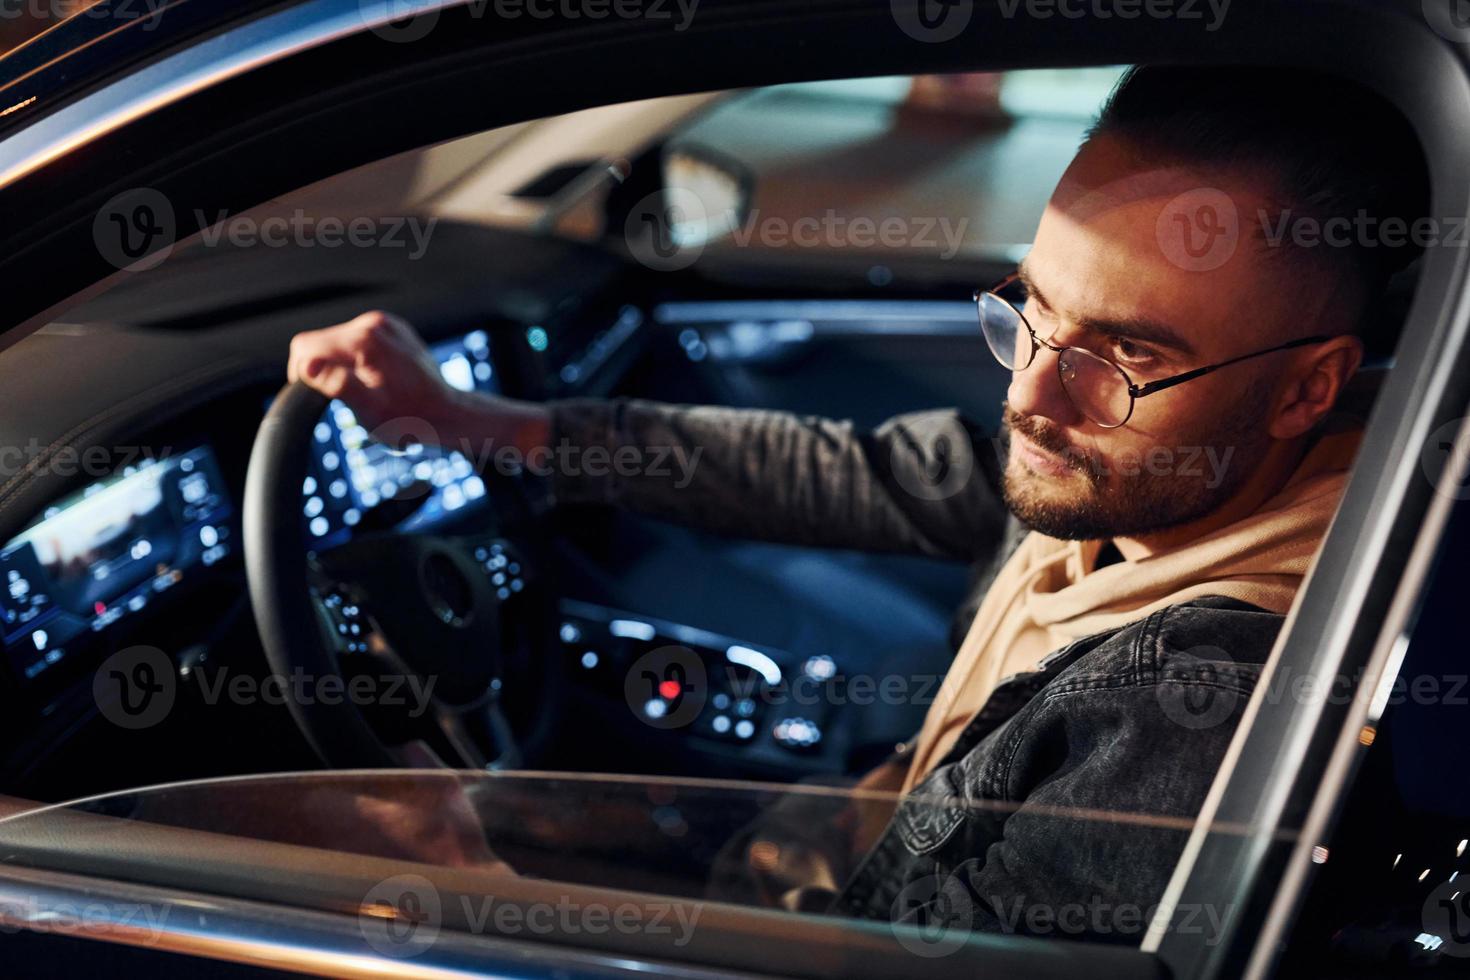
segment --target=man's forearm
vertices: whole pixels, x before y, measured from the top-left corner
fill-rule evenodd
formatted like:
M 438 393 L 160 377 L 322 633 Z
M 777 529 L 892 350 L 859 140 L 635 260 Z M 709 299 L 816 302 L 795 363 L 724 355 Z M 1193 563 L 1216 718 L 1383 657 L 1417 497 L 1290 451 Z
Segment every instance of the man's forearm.
M 513 446 L 523 459 L 551 443 L 551 412 L 544 404 L 456 390 L 425 420 L 438 436 L 441 445 L 451 448 L 467 449 L 470 458 L 480 458 L 486 448 Z
M 368 429 L 391 442 L 413 435 L 481 461 L 510 449 L 530 472 L 549 477 L 554 494 L 563 501 L 599 501 L 733 535 L 793 543 L 973 559 L 994 551 L 1006 517 L 999 491 L 999 454 L 953 411 L 916 413 L 891 420 L 872 432 L 859 432 L 849 423 L 779 412 L 661 405 L 653 402 L 576 400 L 542 404 L 456 389 L 446 383 L 430 351 L 408 322 L 383 311 L 370 311 L 345 323 L 296 335 L 291 346 L 287 377 L 349 404 Z
M 858 430 L 851 423 L 764 410 L 675 406 L 639 400 L 572 400 L 549 403 L 547 427 L 554 493 L 562 502 L 600 502 L 724 533 L 790 543 L 973 558 L 993 545 L 1005 516 L 998 489 L 999 464 L 989 439 L 977 438 L 953 412 L 918 413 L 893 420 L 871 433 Z

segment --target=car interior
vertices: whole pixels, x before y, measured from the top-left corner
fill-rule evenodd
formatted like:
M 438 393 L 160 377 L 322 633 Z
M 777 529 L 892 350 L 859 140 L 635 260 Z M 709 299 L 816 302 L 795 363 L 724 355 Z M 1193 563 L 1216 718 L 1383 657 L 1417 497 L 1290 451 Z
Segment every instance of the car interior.
M 198 672 L 265 672 L 243 579 L 241 505 L 254 433 L 281 384 L 280 361 L 292 334 L 383 307 L 421 329 L 452 384 L 535 399 L 603 396 L 782 409 L 876 424 L 903 411 L 955 404 L 993 429 L 1007 377 L 985 351 L 964 289 L 1001 277 L 1023 250 L 1028 229 L 1119 69 L 1012 73 L 992 79 L 992 91 L 924 100 L 928 78 L 855 79 L 617 105 L 509 127 L 392 157 L 281 197 L 224 222 L 213 242 L 204 235 L 16 345 L 5 355 L 32 413 L 131 411 L 116 423 L 117 475 L 78 463 L 99 478 L 46 510 L 6 547 L 6 639 L 18 682 L 10 792 L 52 801 L 162 781 L 310 768 L 316 761 L 282 705 L 202 704 L 208 685 L 192 685 L 162 725 L 125 735 L 86 724 L 98 651 L 155 645 Z M 773 673 L 824 682 L 839 675 L 943 677 L 967 570 L 954 562 L 852 553 L 730 539 L 608 508 L 582 506 L 539 513 L 552 548 L 537 574 L 556 583 L 555 636 L 519 640 L 560 660 L 568 705 L 538 768 L 784 780 L 864 772 L 917 729 L 927 702 L 835 704 L 809 696 L 779 719 L 729 690 L 687 731 L 653 728 L 628 711 L 622 678 L 639 655 L 672 642 L 692 644 L 715 664 L 737 649 L 740 678 Z M 476 550 L 486 582 L 528 605 L 537 601 L 515 562 L 493 555 L 496 516 L 494 447 L 473 462 L 458 452 L 414 458 L 376 444 L 340 403 L 318 416 L 295 509 L 309 550 L 324 557 L 382 530 L 484 535 Z M 752 187 L 743 208 L 767 223 L 799 219 L 814 198 L 838 219 L 880 194 L 898 209 L 968 222 L 954 254 L 937 229 L 912 248 L 832 244 L 819 250 L 713 242 L 691 282 L 678 282 L 628 256 L 619 215 L 639 189 L 608 175 L 610 165 L 641 174 L 693 149 L 730 163 Z M 380 248 L 334 248 L 307 237 L 278 248 L 241 240 L 235 229 L 293 217 L 307 227 L 362 214 L 378 218 Z M 545 706 L 505 698 L 520 724 Z M 1015 161 L 1024 183 L 999 182 L 997 161 Z M 419 247 L 403 229 L 411 221 L 431 230 Z M 64 389 L 41 365 L 67 363 Z
M 6 405 L 0 498 L 1 787 L 7 810 L 98 796 L 108 802 L 59 811 L 35 840 L 21 822 L 6 844 L 61 868 L 129 878 L 130 849 L 171 851 L 182 860 L 174 884 L 269 901 L 309 863 L 325 907 L 348 908 L 363 884 L 403 872 L 392 854 L 305 855 L 303 826 L 266 830 L 229 822 L 293 791 L 283 773 L 320 772 L 319 815 L 334 816 L 357 784 L 328 770 L 420 768 L 428 794 L 444 768 L 514 773 L 498 803 L 506 850 L 539 869 L 514 900 L 536 902 L 542 877 L 599 889 L 698 897 L 718 842 L 785 786 L 841 784 L 864 774 L 919 728 L 933 692 L 893 700 L 851 684 L 853 678 L 942 679 L 965 625 L 955 614 L 969 575 L 963 563 L 735 539 L 599 505 L 558 506 L 533 475 L 484 446 L 477 458 L 367 432 L 348 407 L 282 389 L 290 337 L 377 308 L 403 316 L 424 335 L 445 379 L 458 388 L 540 400 L 602 396 L 784 410 L 875 424 L 903 412 L 949 405 L 993 429 L 1008 377 L 985 349 L 969 294 L 1015 269 L 1046 199 L 1125 62 L 1116 49 L 1071 68 L 952 65 L 868 78 L 815 70 L 810 81 L 683 91 L 476 128 L 427 119 L 417 135 L 364 136 L 363 164 L 334 169 L 332 148 L 302 148 L 316 181 L 266 174 L 271 197 L 250 207 L 149 212 L 185 232 L 168 250 L 113 264 L 107 282 L 0 351 Z M 1467 803 L 1452 776 L 1453 700 L 1428 705 L 1411 698 L 1378 703 L 1361 774 L 1331 817 L 1293 796 L 1306 818 L 1261 847 L 1245 798 L 1222 794 L 1215 819 L 1253 828 L 1199 845 L 1191 858 L 1222 882 L 1249 883 L 1231 861 L 1279 873 L 1297 847 L 1322 850 L 1295 941 L 1282 945 L 1294 973 L 1346 976 L 1458 966 L 1422 939 L 1425 896 L 1460 873 Z M 260 681 L 295 668 L 368 673 L 387 651 L 430 675 L 456 652 L 436 616 L 406 600 L 408 559 L 440 544 L 471 584 L 460 601 L 482 611 L 495 653 L 439 693 L 474 710 L 301 708 L 261 692 Z M 710 907 L 717 922 L 686 949 L 658 946 L 655 955 L 755 969 L 765 942 L 806 975 L 894 975 L 888 928 L 844 930 L 822 918 Z M 1397 662 L 1449 678 L 1465 508 L 1454 501 L 1444 547 L 1425 560 L 1430 585 Z M 1367 417 L 1398 373 L 1401 327 L 1428 277 L 1417 265 L 1398 278 L 1378 315 L 1348 407 Z M 689 223 L 673 251 L 637 219 L 648 200 L 684 181 L 728 193 L 729 212 Z M 712 686 L 694 718 L 666 725 L 668 675 L 638 668 L 671 644 L 692 650 Z M 561 794 L 596 783 L 599 801 L 627 822 L 623 837 L 593 820 L 537 824 Z M 935 975 L 1035 966 L 1030 946 L 980 942 L 977 957 L 936 960 Z M 854 216 L 933 215 L 919 239 L 890 248 L 853 228 Z M 1085 962 L 1102 975 L 1166 975 L 1159 962 L 1100 948 Z M 136 715 L 123 679 L 162 683 L 172 692 L 162 716 Z M 673 816 L 655 788 L 666 777 L 699 787 Z M 1333 602 L 1333 571 L 1317 576 L 1317 606 L 1293 613 L 1305 622 Z M 152 819 L 143 786 L 184 783 Z M 749 692 L 801 686 L 820 695 L 772 703 Z M 1175 966 L 1244 953 L 1207 948 L 1179 954 Z M 248 774 L 255 784 L 192 790 L 186 784 Z M 341 242 L 354 220 L 368 222 L 370 248 Z M 1302 751 L 1341 752 L 1328 725 Z M 792 243 L 800 218 L 816 218 L 818 241 Z M 1371 588 L 1380 607 L 1398 595 L 1397 575 Z M 470 872 L 440 869 L 468 892 L 487 887 Z M 121 851 L 108 817 L 136 817 Z M 761 786 L 749 796 L 722 795 L 721 784 Z M 617 940 L 556 937 L 607 951 Z M 251 696 L 220 695 L 242 677 Z M 569 950 L 565 970 L 592 969 Z M 222 856 L 217 833 L 239 833 Z

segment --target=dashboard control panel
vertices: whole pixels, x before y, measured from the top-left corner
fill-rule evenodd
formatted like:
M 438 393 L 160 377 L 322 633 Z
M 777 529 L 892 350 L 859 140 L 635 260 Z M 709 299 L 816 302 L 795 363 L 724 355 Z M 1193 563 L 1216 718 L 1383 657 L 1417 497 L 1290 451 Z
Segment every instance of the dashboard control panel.
M 559 637 L 575 682 L 615 703 L 619 695 L 633 715 L 651 728 L 666 733 L 698 739 L 707 750 L 789 767 L 795 765 L 821 771 L 833 768 L 845 745 L 832 745 L 835 708 L 843 699 L 830 690 L 842 674 L 832 657 L 820 654 L 801 661 L 784 651 L 750 645 L 702 630 L 618 611 L 571 599 L 562 599 Z
M 402 505 L 406 516 L 390 523 L 398 529 L 410 531 L 435 526 L 451 516 L 482 503 L 487 489 L 474 463 L 459 450 L 446 451 L 423 442 L 433 434 L 420 431 L 422 420 L 406 419 L 385 423 L 396 438 L 409 444 L 399 450 L 375 439 L 346 404 L 334 400 L 313 430 L 313 458 L 302 496 L 303 514 L 313 547 L 328 548 L 345 542 L 370 513 L 380 507 Z M 446 382 L 461 390 L 494 393 L 499 390 L 486 331 L 476 330 L 456 339 L 431 345 L 431 351 Z
M 146 459 L 47 508 L 41 518 L 0 548 L 0 634 L 15 671 L 25 680 L 34 680 L 63 661 L 89 637 L 140 611 L 202 567 L 216 564 L 232 550 L 232 504 L 212 448 L 202 445 L 186 452 L 157 459 Z

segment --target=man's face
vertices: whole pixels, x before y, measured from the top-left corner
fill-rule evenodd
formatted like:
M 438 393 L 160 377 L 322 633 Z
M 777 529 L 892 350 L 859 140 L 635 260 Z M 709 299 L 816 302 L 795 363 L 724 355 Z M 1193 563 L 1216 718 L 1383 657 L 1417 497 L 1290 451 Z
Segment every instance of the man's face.
M 1084 348 L 1117 364 L 1138 385 L 1249 353 L 1310 332 L 1293 320 L 1293 311 L 1308 315 L 1302 289 L 1286 289 L 1287 278 L 1274 274 L 1283 257 L 1263 255 L 1247 226 L 1264 200 L 1247 181 L 1221 172 L 1147 167 L 1125 143 L 1103 136 L 1085 148 L 1068 170 L 1044 213 L 1022 273 L 1030 288 L 1023 314 L 1038 336 L 1056 346 Z M 1250 360 L 1137 400 L 1127 424 L 1109 430 L 1089 420 L 1070 402 L 1059 381 L 1056 353 L 1042 346 L 1030 366 L 1013 374 L 1004 416 L 1011 443 L 1004 484 L 1007 502 L 1021 522 L 1052 537 L 1081 540 L 1143 535 L 1202 519 L 1235 494 L 1259 464 L 1272 440 L 1267 431 L 1289 355 L 1275 354 Z M 1220 207 L 1198 214 L 1200 204 L 1219 203 L 1219 195 L 1199 194 L 1201 187 L 1223 190 L 1235 210 L 1238 246 L 1214 269 L 1181 248 L 1183 234 L 1197 235 L 1191 244 L 1204 247 L 1208 231 L 1226 226 L 1235 217 Z

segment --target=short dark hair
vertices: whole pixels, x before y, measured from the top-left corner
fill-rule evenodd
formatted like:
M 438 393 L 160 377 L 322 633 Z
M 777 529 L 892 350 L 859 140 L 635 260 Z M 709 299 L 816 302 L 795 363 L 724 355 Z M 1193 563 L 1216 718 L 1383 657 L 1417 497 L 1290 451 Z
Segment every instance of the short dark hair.
M 1087 139 L 1106 134 L 1122 137 L 1145 152 L 1172 162 L 1246 169 L 1273 176 L 1275 184 L 1262 190 L 1279 216 L 1289 216 L 1288 230 L 1304 219 L 1321 223 L 1338 216 L 1353 220 L 1362 212 L 1379 224 L 1392 217 L 1409 227 L 1428 214 L 1429 178 L 1421 147 L 1408 121 L 1384 98 L 1351 81 L 1297 68 L 1135 66 L 1124 74 L 1106 101 Z M 1364 304 L 1357 327 L 1372 317 L 1390 277 L 1413 261 L 1423 249 L 1407 234 L 1402 245 L 1385 245 L 1376 234 L 1369 240 L 1352 236 L 1348 245 L 1299 248 L 1289 230 L 1284 239 L 1287 249 L 1330 268 L 1336 275 L 1351 276 L 1363 287 Z

